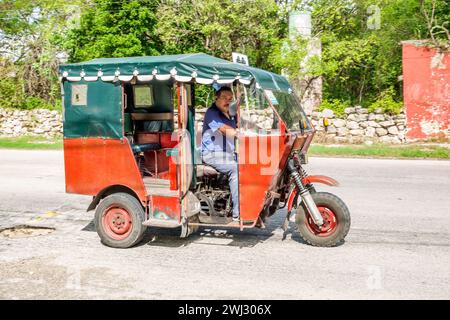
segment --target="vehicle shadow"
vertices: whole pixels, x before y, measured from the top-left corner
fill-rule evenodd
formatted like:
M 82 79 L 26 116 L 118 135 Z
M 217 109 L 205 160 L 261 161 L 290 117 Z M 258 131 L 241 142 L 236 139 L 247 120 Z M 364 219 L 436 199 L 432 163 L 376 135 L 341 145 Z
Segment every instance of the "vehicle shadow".
M 264 229 L 254 228 L 241 230 L 233 228 L 220 228 L 200 227 L 198 231 L 192 234 L 187 238 L 180 238 L 181 228 L 170 229 L 151 227 L 147 228 L 146 232 L 143 239 L 136 247 L 146 246 L 160 246 L 170 248 L 177 248 L 194 244 L 221 246 L 225 245 L 243 248 L 253 247 L 275 236 L 281 237 L 279 241 L 292 240 L 303 244 L 307 244 L 298 234 L 295 230 L 296 227 L 294 222 L 290 221 L 288 229 L 284 232 L 281 228 L 284 222 L 286 215 L 286 210 L 280 210 L 268 219 Z M 81 231 L 96 232 L 93 219 L 89 224 L 84 227 Z
M 198 245 L 229 246 L 244 248 L 254 247 L 272 238 L 280 238 L 280 241 L 289 240 L 293 240 L 302 244 L 307 244 L 295 231 L 295 223 L 289 222 L 289 227 L 284 233 L 281 228 L 284 222 L 286 215 L 286 210 L 280 210 L 270 217 L 265 225 L 265 229 L 256 228 L 240 230 L 233 228 L 220 228 L 200 227 L 198 231 L 191 235 L 187 238 L 183 239 L 179 237 L 181 230 L 180 228 L 174 229 L 149 228 L 146 235 L 140 245 L 172 247 L 175 248 L 186 246 L 193 244 Z
M 214 228 L 200 227 L 198 231 L 194 233 L 187 238 L 180 238 L 181 229 L 179 228 L 170 230 L 157 228 L 149 228 L 146 235 L 141 243 L 141 245 L 170 247 L 177 248 L 194 244 L 199 245 L 226 246 L 232 246 L 241 248 L 248 247 L 253 247 L 267 240 L 273 236 L 275 228 L 257 229 L 245 229 L 242 233 L 239 229 L 221 228 Z

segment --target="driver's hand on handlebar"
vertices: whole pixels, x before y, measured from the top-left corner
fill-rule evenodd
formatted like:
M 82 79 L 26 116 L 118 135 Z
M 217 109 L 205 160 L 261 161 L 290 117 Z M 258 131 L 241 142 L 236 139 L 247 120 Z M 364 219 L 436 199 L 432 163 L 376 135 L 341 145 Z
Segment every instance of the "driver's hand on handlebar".
M 230 129 L 230 133 L 232 133 L 229 135 L 235 138 L 238 137 L 240 130 L 239 132 L 239 128 L 234 128 L 236 129 Z
M 223 125 L 219 130 L 223 135 L 230 137 L 236 137 L 239 133 L 239 129 L 237 128 L 233 128 L 227 125 Z

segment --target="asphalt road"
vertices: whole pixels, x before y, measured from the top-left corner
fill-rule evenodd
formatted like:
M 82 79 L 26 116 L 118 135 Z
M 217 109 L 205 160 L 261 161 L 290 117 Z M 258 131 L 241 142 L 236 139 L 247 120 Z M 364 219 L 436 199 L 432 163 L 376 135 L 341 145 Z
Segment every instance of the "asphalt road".
M 413 299 L 450 299 L 450 161 L 387 160 L 323 158 L 310 158 L 309 173 L 330 175 L 341 182 L 342 187 L 318 189 L 334 192 L 346 202 L 352 214 L 352 226 L 344 244 L 334 248 L 315 248 L 302 243 L 291 224 L 291 232 L 284 241 L 281 227 L 285 212 L 280 211 L 270 221 L 265 230 L 231 231 L 202 229 L 187 239 L 179 239 L 176 232 L 157 229 L 150 229 L 143 243 L 134 248 L 123 250 L 107 248 L 100 243 L 92 223 L 93 213 L 85 212 L 91 197 L 64 194 L 63 154 L 58 151 L 22 151 L 0 150 L 0 230 L 19 225 L 42 226 L 56 228 L 52 233 L 23 237 L 6 237 L 6 232 L 0 232 L 0 299 L 120 299 Z

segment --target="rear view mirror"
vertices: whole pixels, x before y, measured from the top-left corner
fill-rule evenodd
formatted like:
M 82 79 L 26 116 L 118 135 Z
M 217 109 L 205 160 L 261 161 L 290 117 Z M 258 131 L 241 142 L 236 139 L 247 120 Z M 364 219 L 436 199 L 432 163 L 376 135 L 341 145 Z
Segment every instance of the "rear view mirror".
M 301 133 L 302 134 L 304 134 L 304 132 L 307 127 L 306 119 L 304 118 L 303 118 L 299 120 L 299 125 Z

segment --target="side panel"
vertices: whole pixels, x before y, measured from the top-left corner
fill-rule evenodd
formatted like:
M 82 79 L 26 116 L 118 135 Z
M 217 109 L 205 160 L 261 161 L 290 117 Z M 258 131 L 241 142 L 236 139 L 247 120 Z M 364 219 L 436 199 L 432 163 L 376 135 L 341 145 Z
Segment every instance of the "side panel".
M 180 201 L 178 197 L 168 197 L 152 195 L 151 198 L 151 212 L 154 218 L 161 219 L 167 219 L 166 215 L 167 216 L 179 222 L 181 219 L 181 206 Z
M 123 125 L 122 96 L 122 88 L 120 82 L 114 83 L 108 83 L 100 80 L 95 82 L 87 82 L 83 81 L 77 82 L 64 82 L 64 138 L 94 137 L 115 138 L 122 138 Z
M 285 156 L 288 145 L 285 143 L 288 142 L 284 136 L 274 135 L 260 135 L 256 136 L 239 136 L 239 171 L 240 213 L 242 220 L 256 220 L 264 206 L 266 197 L 266 193 L 275 187 L 278 177 L 282 172 L 283 167 L 282 160 Z
M 64 154 L 66 186 L 66 192 L 95 196 L 99 192 L 105 188 L 112 185 L 121 185 L 126 186 L 135 191 L 142 202 L 146 201 L 146 193 L 142 178 L 140 174 L 127 139 L 119 140 L 88 138 L 81 139 L 64 139 Z

